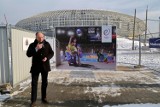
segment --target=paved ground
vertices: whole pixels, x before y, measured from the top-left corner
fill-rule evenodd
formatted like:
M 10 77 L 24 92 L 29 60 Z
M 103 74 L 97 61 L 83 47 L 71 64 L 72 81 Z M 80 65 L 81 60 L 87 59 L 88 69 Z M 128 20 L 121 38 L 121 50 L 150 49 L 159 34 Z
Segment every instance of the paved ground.
M 143 68 L 139 69 L 134 69 L 133 67 L 129 67 L 119 66 L 116 71 L 111 71 L 107 70 L 103 71 L 86 70 L 80 71 L 82 70 L 73 70 L 75 71 L 67 70 L 53 70 L 53 71 L 49 73 L 49 76 L 48 81 L 49 79 L 48 89 L 47 94 L 48 92 L 48 99 L 50 103 L 45 105 L 41 103 L 40 92 L 40 86 L 41 82 L 39 82 L 38 94 L 37 107 L 102 107 L 105 105 L 109 105 L 126 104 L 137 103 L 135 104 L 144 103 L 160 103 L 160 76 L 158 73 Z M 25 91 L 13 96 L 13 98 L 6 101 L 3 105 L 3 107 L 29 107 L 30 101 L 30 85 Z
M 63 61 L 65 62 L 61 62 L 63 63 L 56 68 L 59 69 L 63 69 L 67 70 L 65 69 L 72 70 L 78 70 L 76 69 L 81 70 L 97 70 L 106 69 L 104 70 L 108 69 L 113 70 L 116 68 L 116 63 L 115 62 L 111 63 L 103 62 L 84 62 L 79 66 L 69 66 L 67 61 Z

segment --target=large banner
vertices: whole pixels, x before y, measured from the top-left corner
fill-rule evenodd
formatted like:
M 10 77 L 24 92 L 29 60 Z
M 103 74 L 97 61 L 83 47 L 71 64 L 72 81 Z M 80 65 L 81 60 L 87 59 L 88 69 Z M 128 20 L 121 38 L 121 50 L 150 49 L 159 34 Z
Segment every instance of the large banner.
M 59 41 L 60 45 L 60 52 L 55 53 L 58 54 L 59 54 L 61 58 L 61 64 L 57 66 L 57 69 L 77 69 L 81 70 L 92 69 L 98 70 L 103 69 L 116 69 L 116 27 L 114 26 L 90 26 L 88 27 L 56 27 L 55 32 L 56 30 L 56 39 Z M 109 29 L 110 30 L 108 34 L 104 36 L 108 36 L 104 38 L 103 37 L 103 32 L 108 33 L 104 31 Z
M 160 48 L 160 38 L 150 38 L 149 41 L 149 48 Z

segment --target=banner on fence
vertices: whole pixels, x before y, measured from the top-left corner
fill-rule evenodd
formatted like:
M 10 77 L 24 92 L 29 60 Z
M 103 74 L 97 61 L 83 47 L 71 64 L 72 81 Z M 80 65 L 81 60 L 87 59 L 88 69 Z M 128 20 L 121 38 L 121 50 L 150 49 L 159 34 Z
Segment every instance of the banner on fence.
M 149 48 L 160 48 L 160 38 L 150 38 L 149 41 Z

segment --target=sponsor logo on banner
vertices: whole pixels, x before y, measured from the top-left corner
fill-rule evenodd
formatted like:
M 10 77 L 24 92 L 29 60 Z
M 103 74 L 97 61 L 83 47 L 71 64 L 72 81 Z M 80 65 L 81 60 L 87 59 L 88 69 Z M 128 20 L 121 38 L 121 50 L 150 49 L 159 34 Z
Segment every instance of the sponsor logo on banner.
M 112 41 L 112 26 L 102 26 L 102 43 L 111 43 Z
M 160 38 L 153 38 L 149 39 L 149 47 L 152 48 L 160 48 Z

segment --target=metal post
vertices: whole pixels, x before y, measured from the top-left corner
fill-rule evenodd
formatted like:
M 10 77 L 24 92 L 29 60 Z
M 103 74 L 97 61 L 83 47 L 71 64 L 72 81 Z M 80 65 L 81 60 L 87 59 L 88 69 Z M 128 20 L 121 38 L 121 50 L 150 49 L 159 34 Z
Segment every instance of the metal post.
M 10 25 L 8 26 L 7 27 L 7 31 L 8 43 L 8 47 L 10 47 L 8 50 L 8 54 L 11 55 L 11 59 L 9 61 L 11 64 L 9 64 L 9 80 L 11 85 L 13 86 L 13 66 L 12 68 L 13 64 L 13 59 L 12 61 L 13 57 L 12 59 L 12 53 L 11 44 L 12 40 L 11 37 L 12 39 L 11 30 L 12 26 Z M 12 62 L 10 62 L 10 61 L 11 61 Z
M 147 26 L 148 14 L 148 7 L 147 5 L 146 14 L 146 18 L 145 31 L 145 37 L 144 44 L 146 47 L 146 40 L 147 30 Z
M 132 46 L 132 50 L 134 50 L 134 42 L 135 32 L 135 28 L 136 16 L 136 10 L 135 8 L 134 20 L 133 33 L 133 41 Z
M 139 34 L 139 68 L 141 65 L 141 38 Z
M 160 36 L 160 16 L 159 18 L 159 38 Z
M 7 36 L 8 32 L 7 29 L 7 25 L 5 26 L 0 26 L 0 36 L 1 34 L 0 39 L 0 84 L 5 83 L 9 83 L 10 81 L 10 74 L 9 65 L 9 61 L 8 46 L 8 34 Z
M 54 62 L 56 66 L 56 48 L 57 50 L 56 45 L 57 41 L 56 40 L 55 28 L 53 26 L 52 31 L 53 35 L 52 33 L 53 37 L 53 43 L 54 55 Z

